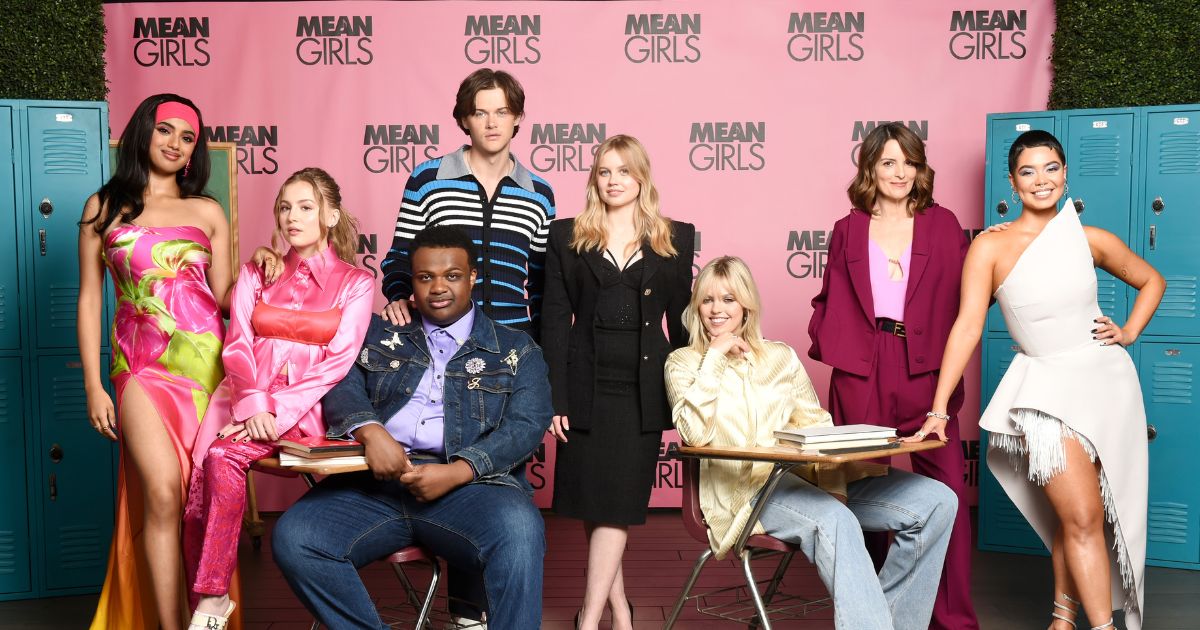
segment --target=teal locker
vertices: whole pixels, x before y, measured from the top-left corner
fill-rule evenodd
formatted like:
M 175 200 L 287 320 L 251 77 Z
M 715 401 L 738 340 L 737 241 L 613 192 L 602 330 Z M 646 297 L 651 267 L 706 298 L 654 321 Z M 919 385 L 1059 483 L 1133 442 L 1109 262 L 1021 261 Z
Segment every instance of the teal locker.
M 1133 199 L 1136 139 L 1134 110 L 1129 109 L 1064 113 L 1066 128 L 1064 143 L 1067 154 L 1067 180 L 1070 196 L 1082 223 L 1109 231 L 1127 243 L 1131 242 L 1131 207 Z M 1105 271 L 1097 268 L 1097 283 L 1098 303 L 1103 314 L 1122 322 L 1128 313 L 1125 284 Z
M 1200 336 L 1200 322 L 1197 318 L 1197 278 L 1200 274 L 1200 262 L 1195 244 L 1200 243 L 1200 112 L 1200 105 L 1187 108 L 1151 108 L 1146 115 L 1145 152 L 1145 183 L 1135 211 L 1140 218 L 1138 242 L 1141 255 L 1164 275 L 1168 284 L 1162 303 L 1144 334 L 1153 336 L 1166 335 Z
M 0 350 L 15 350 L 21 347 L 20 298 L 18 290 L 18 250 L 14 247 L 0 248 Z M 14 111 L 12 107 L 0 106 L 0 235 L 8 235 L 14 239 L 16 234 L 17 196 L 14 156 Z
M 1176 566 L 1170 563 L 1200 563 L 1200 490 L 1189 471 L 1193 470 L 1194 456 L 1190 449 L 1200 438 L 1200 428 L 1194 420 L 1200 416 L 1200 401 L 1195 390 L 1197 361 L 1200 361 L 1200 344 L 1155 341 L 1141 343 L 1139 369 L 1147 414 L 1148 436 L 1153 436 L 1149 444 L 1149 501 L 1147 558 L 1154 564 Z
M 92 429 L 87 419 L 87 405 L 81 366 L 78 355 L 47 355 L 38 359 L 38 378 L 45 394 L 40 401 L 42 424 L 40 480 L 42 505 L 46 588 L 53 590 L 99 585 L 104 577 L 113 527 L 114 491 L 110 473 L 113 463 L 113 450 L 110 442 Z M 102 356 L 102 363 L 107 366 L 108 356 Z
M 1027 553 L 1045 553 L 1045 549 L 1040 539 L 1021 513 L 1011 501 L 992 473 L 986 462 L 988 432 L 982 430 L 980 448 L 979 524 L 978 540 L 980 549 L 994 551 L 1005 551 Z M 983 350 L 983 373 L 981 381 L 981 412 L 986 406 L 1004 374 L 1019 350 L 1019 346 L 1007 336 L 997 336 L 985 340 Z
M 76 307 L 79 288 L 77 251 L 78 223 L 86 199 L 104 183 L 107 166 L 107 125 L 101 125 L 102 111 L 97 108 L 51 106 L 30 106 L 26 109 L 30 227 L 33 244 L 34 296 L 38 346 L 44 348 L 72 348 L 76 346 Z
M 26 470 L 24 416 L 22 389 L 22 357 L 5 357 L 0 359 L 0 456 L 4 463 L 3 473 L 0 477 L 0 505 L 5 506 L 0 512 L 0 594 L 25 592 L 31 589 L 30 538 L 30 525 L 27 510 L 12 507 L 25 505 L 27 485 Z
M 1054 112 L 1034 112 L 1019 114 L 997 114 L 988 116 L 988 134 L 985 164 L 985 210 L 984 227 L 1014 220 L 1020 213 L 1020 203 L 1013 200 L 1012 189 L 1008 179 L 1008 154 L 1014 140 L 1024 132 L 1036 129 L 1058 134 L 1058 118 Z M 992 307 L 988 313 L 986 331 L 1007 332 L 1006 325 L 997 307 Z

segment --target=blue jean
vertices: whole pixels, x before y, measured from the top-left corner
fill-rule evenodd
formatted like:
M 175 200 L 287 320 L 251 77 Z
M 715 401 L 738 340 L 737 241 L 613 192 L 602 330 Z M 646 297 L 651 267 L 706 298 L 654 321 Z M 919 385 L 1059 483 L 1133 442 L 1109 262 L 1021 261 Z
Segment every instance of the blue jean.
M 496 628 L 533 629 L 541 625 L 543 566 L 545 543 L 543 518 L 522 490 L 508 485 L 474 483 L 463 486 L 431 503 L 420 503 L 397 481 L 378 481 L 368 472 L 330 476 L 307 493 L 280 518 L 272 534 L 272 554 L 294 592 L 323 625 L 333 628 L 386 628 L 356 570 L 413 543 L 426 547 L 449 563 L 483 575 L 489 624 Z
M 784 475 L 758 519 L 769 535 L 800 545 L 805 555 L 816 565 L 818 573 L 833 598 L 835 627 L 839 630 L 912 630 L 928 628 L 957 508 L 957 495 L 941 482 L 893 468 L 887 476 L 866 478 L 849 484 L 847 504 L 794 475 Z M 877 575 L 863 540 L 862 531 L 895 531 L 895 538 L 881 571 Z

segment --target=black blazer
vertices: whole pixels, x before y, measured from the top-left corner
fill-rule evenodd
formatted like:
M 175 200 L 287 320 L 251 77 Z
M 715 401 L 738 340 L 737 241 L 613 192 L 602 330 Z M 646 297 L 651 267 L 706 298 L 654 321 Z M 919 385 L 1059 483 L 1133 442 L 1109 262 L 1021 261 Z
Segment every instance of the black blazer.
M 595 343 L 594 326 L 596 305 L 601 286 L 599 282 L 600 266 L 610 264 L 603 259 L 600 250 L 578 254 L 570 247 L 575 219 L 562 219 L 550 223 L 545 294 L 541 317 L 541 343 L 549 367 L 555 415 L 568 415 L 571 429 L 589 430 L 595 383 Z M 643 270 L 640 306 L 643 322 L 639 353 L 642 357 L 639 378 L 643 430 L 649 432 L 673 428 L 664 382 L 665 359 L 672 350 L 688 344 L 688 336 L 680 317 L 690 298 L 694 250 L 695 228 L 692 224 L 672 221 L 672 242 L 678 254 L 675 258 L 663 258 L 647 245 L 642 246 Z M 670 341 L 662 332 L 665 315 Z

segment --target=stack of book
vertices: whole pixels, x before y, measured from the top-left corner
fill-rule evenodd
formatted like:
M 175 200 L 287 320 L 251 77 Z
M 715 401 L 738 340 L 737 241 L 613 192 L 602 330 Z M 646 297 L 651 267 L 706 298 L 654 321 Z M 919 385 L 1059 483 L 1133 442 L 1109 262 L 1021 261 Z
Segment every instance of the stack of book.
M 330 440 L 320 436 L 294 438 L 279 440 L 280 451 L 279 455 L 280 465 L 284 467 L 302 465 L 357 465 L 366 463 L 365 453 L 363 445 L 355 441 L 341 440 Z
M 898 447 L 895 428 L 863 424 L 852 425 L 806 427 L 800 429 L 775 431 L 774 436 L 780 441 L 780 445 L 787 445 L 799 447 L 805 455 L 831 455 L 874 450 L 880 450 Z

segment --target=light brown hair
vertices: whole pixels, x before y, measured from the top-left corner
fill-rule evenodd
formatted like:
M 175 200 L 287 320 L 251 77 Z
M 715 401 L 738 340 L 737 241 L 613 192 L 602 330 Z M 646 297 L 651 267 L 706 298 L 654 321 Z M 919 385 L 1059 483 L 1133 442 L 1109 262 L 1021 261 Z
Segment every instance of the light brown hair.
M 671 221 L 660 214 L 659 193 L 653 183 L 649 158 L 644 146 L 634 137 L 626 135 L 616 135 L 607 139 L 597 147 L 594 160 L 588 177 L 585 208 L 575 219 L 571 248 L 580 253 L 602 249 L 607 242 L 607 233 L 604 224 L 606 208 L 597 185 L 599 166 L 602 157 L 609 151 L 617 151 L 634 179 L 639 183 L 640 189 L 637 201 L 637 210 L 634 214 L 634 226 L 640 243 L 649 245 L 659 256 L 672 257 L 679 255 L 672 242 Z
M 875 127 L 864 139 L 858 154 L 858 171 L 846 192 L 854 207 L 873 214 L 878 192 L 878 185 L 874 170 L 888 140 L 896 140 L 905 158 L 916 166 L 917 172 L 909 197 L 907 210 L 910 216 L 917 212 L 923 213 L 925 209 L 933 205 L 934 170 L 927 164 L 924 143 L 918 135 L 899 122 L 891 122 Z
M 469 131 L 462 121 L 475 112 L 475 97 L 479 91 L 498 88 L 504 92 L 507 106 L 512 115 L 518 118 L 524 114 L 525 95 L 521 84 L 511 75 L 504 71 L 482 68 L 468 75 L 459 85 L 453 113 L 456 123 L 463 132 L 469 135 Z M 513 127 L 514 138 L 519 130 L 519 124 Z
M 292 183 L 305 182 L 312 186 L 317 204 L 320 208 L 320 223 L 324 236 L 339 258 L 352 265 L 356 265 L 356 256 L 358 240 L 358 222 L 344 206 L 339 185 L 325 170 L 315 167 L 308 167 L 291 174 L 281 186 L 274 204 L 276 228 L 272 236 L 272 247 L 281 252 L 286 241 L 280 230 L 278 218 L 283 189 Z M 339 219 L 333 227 L 327 227 L 330 214 L 335 208 L 339 214 Z

